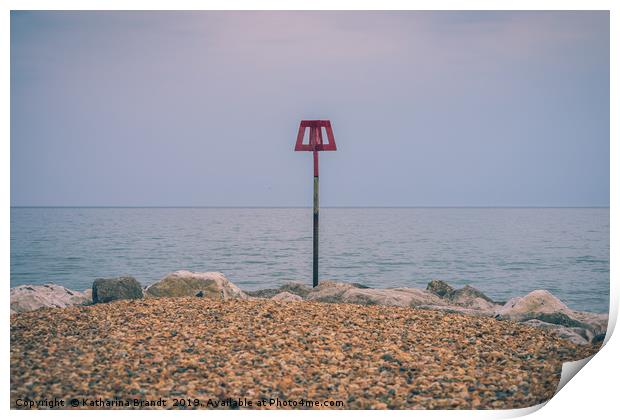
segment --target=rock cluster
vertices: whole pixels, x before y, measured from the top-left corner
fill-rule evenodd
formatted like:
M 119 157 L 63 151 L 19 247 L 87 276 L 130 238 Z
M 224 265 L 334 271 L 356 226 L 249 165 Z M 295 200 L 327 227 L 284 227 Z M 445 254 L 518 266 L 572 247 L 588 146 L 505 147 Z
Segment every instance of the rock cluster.
M 114 301 L 108 304 L 33 311 L 11 315 L 11 354 L 10 361 L 11 405 L 19 398 L 37 400 L 44 398 L 129 399 L 198 398 L 203 409 L 208 400 L 232 398 L 297 400 L 342 401 L 345 409 L 502 409 L 526 407 L 546 401 L 553 395 L 559 380 L 562 362 L 584 358 L 597 350 L 592 346 L 577 346 L 545 330 L 514 322 L 406 307 L 387 308 L 378 305 L 326 304 L 315 301 L 286 302 L 267 299 L 242 300 L 183 297 Z
M 143 291 L 138 282 L 130 277 L 96 280 L 92 287 L 94 303 L 107 302 L 122 299 L 154 298 L 165 297 L 202 297 L 225 300 L 229 299 L 256 300 L 269 299 L 286 302 L 305 301 L 328 303 L 340 303 L 389 306 L 436 310 L 446 313 L 456 313 L 515 321 L 554 332 L 560 336 L 577 344 L 597 343 L 603 340 L 607 326 L 607 315 L 573 311 L 548 291 L 536 290 L 525 296 L 511 299 L 507 302 L 495 302 L 474 287 L 466 286 L 458 290 L 441 280 L 431 280 L 426 289 L 410 288 L 370 288 L 354 283 L 347 283 L 328 280 L 321 281 L 315 289 L 300 283 L 287 283 L 276 289 L 266 289 L 250 292 L 244 292 L 221 273 L 215 272 L 192 272 L 182 270 L 169 274 Z M 92 303 L 86 294 L 72 291 L 57 285 L 21 286 L 11 290 L 11 312 L 22 312 L 45 307 L 61 307 Z
M 345 303 L 407 307 L 437 310 L 444 312 L 478 316 L 492 317 L 502 320 L 512 320 L 547 330 L 551 330 L 560 336 L 577 344 L 597 343 L 603 340 L 606 332 L 608 315 L 573 311 L 548 291 L 536 290 L 523 297 L 514 298 L 506 302 L 495 302 L 474 287 L 468 285 L 458 290 L 441 280 L 431 280 L 425 290 L 414 288 L 400 288 L 378 289 L 365 287 L 352 283 L 344 283 L 327 280 L 319 283 L 317 288 L 304 290 L 304 296 L 298 295 L 300 299 L 328 303 Z M 273 299 L 283 292 L 295 294 L 291 284 L 285 284 L 281 288 L 264 291 L 252 292 L 253 296 Z

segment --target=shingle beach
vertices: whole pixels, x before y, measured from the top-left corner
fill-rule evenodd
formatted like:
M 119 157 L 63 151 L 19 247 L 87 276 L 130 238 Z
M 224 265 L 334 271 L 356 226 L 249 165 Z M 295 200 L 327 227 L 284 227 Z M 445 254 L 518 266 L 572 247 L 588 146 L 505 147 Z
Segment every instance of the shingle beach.
M 181 297 L 115 301 L 104 304 L 39 310 L 11 315 L 11 406 L 16 408 L 16 400 L 31 401 L 55 399 L 90 401 L 135 400 L 150 402 L 172 398 L 198 400 L 199 404 L 189 408 L 232 408 L 235 404 L 214 407 L 214 401 L 258 401 L 262 399 L 280 401 L 280 405 L 252 406 L 246 408 L 302 408 L 291 402 L 314 401 L 313 408 L 378 409 L 416 409 L 521 408 L 541 403 L 552 397 L 559 381 L 562 362 L 581 359 L 595 353 L 596 347 L 575 345 L 548 331 L 509 321 L 422 309 L 303 301 L 292 302 Z

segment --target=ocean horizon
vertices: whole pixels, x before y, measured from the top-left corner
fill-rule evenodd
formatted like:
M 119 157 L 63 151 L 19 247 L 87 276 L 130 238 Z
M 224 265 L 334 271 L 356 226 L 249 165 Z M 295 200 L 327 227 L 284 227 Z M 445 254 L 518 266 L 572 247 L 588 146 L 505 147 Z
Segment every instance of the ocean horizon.
M 547 289 L 574 309 L 607 313 L 609 302 L 609 209 L 598 207 L 544 208 L 536 207 L 325 207 L 321 209 L 320 278 L 360 283 L 372 287 L 424 287 L 432 279 L 441 279 L 457 287 L 470 284 L 500 302 L 539 289 Z M 304 207 L 11 207 L 11 285 L 56 283 L 75 290 L 88 289 L 96 278 L 131 275 L 143 285 L 153 284 L 170 272 L 183 269 L 195 271 L 220 271 L 241 288 L 247 290 L 275 287 L 290 281 L 311 282 L 312 242 L 311 209 Z

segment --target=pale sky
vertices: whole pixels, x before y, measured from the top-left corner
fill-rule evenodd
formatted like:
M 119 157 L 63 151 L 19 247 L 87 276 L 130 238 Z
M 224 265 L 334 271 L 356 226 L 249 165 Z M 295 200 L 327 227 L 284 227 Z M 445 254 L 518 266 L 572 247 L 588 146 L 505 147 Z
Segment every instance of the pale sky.
M 300 119 L 331 119 L 339 151 L 320 153 L 321 206 L 609 206 L 609 12 L 11 12 L 11 204 L 65 206 L 310 206 L 312 198 L 312 153 L 292 151 Z

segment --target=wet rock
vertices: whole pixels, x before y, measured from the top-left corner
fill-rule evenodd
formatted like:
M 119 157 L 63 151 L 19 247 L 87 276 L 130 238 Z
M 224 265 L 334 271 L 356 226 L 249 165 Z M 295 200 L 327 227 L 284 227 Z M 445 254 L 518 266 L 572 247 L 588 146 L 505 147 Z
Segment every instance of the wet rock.
M 130 299 L 139 299 L 143 297 L 143 292 L 141 286 L 134 277 L 120 277 L 119 278 L 105 279 L 96 279 L 93 284 L 92 289 L 92 295 L 93 303 L 104 303 L 117 300 Z
M 51 307 L 58 308 L 62 308 L 70 306 L 90 304 L 91 300 L 89 294 L 82 292 L 77 292 L 55 284 L 46 284 L 44 285 L 23 285 L 11 289 L 10 294 L 10 305 L 11 313 L 17 313 L 31 311 L 41 308 Z
M 227 279 L 222 273 L 216 272 L 195 272 L 181 270 L 169 274 L 158 282 L 148 287 L 146 290 L 147 295 L 155 297 L 173 297 L 196 296 L 197 293 L 202 292 L 205 297 L 220 299 L 227 299 L 231 298 L 242 299 L 247 299 L 247 295 L 238 287 Z
M 301 301 L 303 300 L 301 296 L 288 292 L 284 291 L 279 293 L 271 298 L 271 300 L 277 301 L 290 302 Z

